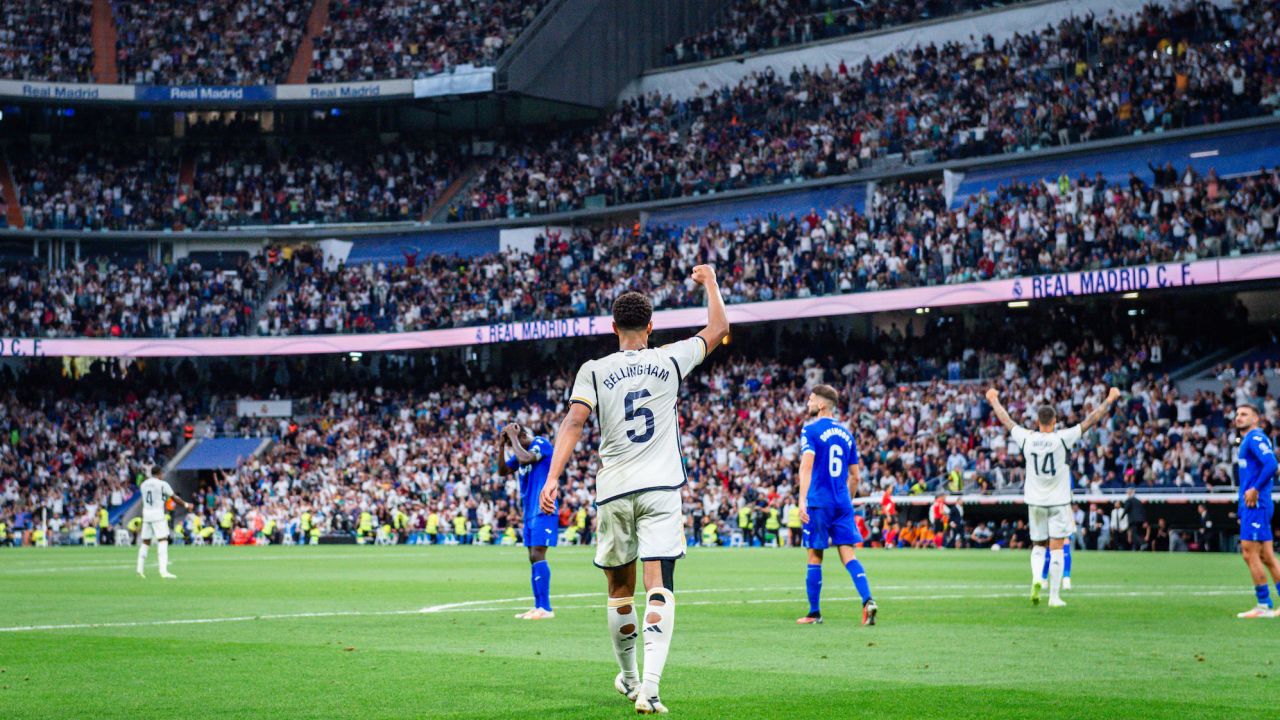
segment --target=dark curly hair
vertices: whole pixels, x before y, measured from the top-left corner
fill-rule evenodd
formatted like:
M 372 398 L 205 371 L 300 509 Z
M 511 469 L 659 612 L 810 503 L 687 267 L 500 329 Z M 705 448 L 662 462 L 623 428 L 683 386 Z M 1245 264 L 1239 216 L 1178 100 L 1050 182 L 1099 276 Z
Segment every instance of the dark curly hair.
M 639 292 L 631 291 L 623 293 L 616 298 L 612 307 L 613 320 L 619 330 L 628 331 L 644 330 L 651 320 L 653 312 L 652 302 L 647 296 Z

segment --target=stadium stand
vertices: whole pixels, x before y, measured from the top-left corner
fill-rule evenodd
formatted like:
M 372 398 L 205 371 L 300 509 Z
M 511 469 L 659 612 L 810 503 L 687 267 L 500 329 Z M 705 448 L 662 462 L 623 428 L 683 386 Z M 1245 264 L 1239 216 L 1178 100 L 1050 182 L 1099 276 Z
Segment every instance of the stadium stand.
M 213 3 L 196 0 L 162 0 L 144 3 L 117 1 L 113 2 L 117 39 L 117 64 L 121 83 L 154 85 L 257 85 L 283 82 L 301 39 L 310 4 L 301 0 L 270 1 L 264 0 L 239 0 L 223 3 Z
M 787 217 L 755 217 L 735 226 L 616 227 L 540 236 L 532 252 L 502 251 L 466 258 L 406 251 L 398 261 L 326 266 L 324 255 L 307 246 L 285 255 L 255 257 L 260 293 L 246 298 L 238 321 L 227 326 L 227 298 L 201 282 L 184 300 L 183 323 L 121 322 L 98 307 L 97 333 L 105 326 L 149 336 L 181 326 L 183 333 L 277 335 L 411 330 L 603 314 L 622 289 L 646 290 L 660 308 L 688 307 L 701 302 L 686 276 L 692 265 L 709 260 L 723 267 L 725 293 L 729 302 L 749 302 L 962 282 L 1276 250 L 1280 208 L 1280 170 L 1229 180 L 1159 168 L 1157 185 L 1132 176 L 1126 185 L 1086 176 L 1017 184 L 973 194 L 949 210 L 940 188 L 926 182 L 878 185 L 865 212 L 844 208 Z M 74 287 L 87 280 L 84 267 L 55 272 L 28 267 L 11 271 L 0 295 L 9 333 L 31 337 L 68 334 L 85 325 L 69 291 L 47 292 L 48 287 Z M 280 279 L 283 290 L 268 298 L 260 291 Z M 224 322 L 190 322 L 192 317 L 224 318 Z
M 424 2 L 420 0 L 397 0 L 374 2 L 367 0 L 332 0 L 329 4 L 329 18 L 322 34 L 313 38 L 312 68 L 308 80 L 312 82 L 339 82 L 396 78 L 418 78 L 452 71 L 462 65 L 491 65 L 545 4 L 545 0 L 518 2 L 510 0 L 447 0 L 443 2 Z
M 961 13 L 992 6 L 996 3 L 978 1 L 944 2 L 933 0 L 914 0 L 910 2 L 886 2 L 859 0 L 733 0 L 721 13 L 712 29 L 681 39 L 667 48 L 664 59 L 668 65 L 698 62 L 804 44 Z
M 1020 35 L 998 45 L 988 37 L 970 43 L 908 48 L 873 63 L 754 74 L 733 87 L 712 88 L 695 98 L 645 97 L 628 100 L 597 126 L 511 146 L 474 187 L 470 203 L 456 210 L 465 219 L 546 213 L 581 208 L 590 196 L 613 205 L 845 174 L 884 162 L 918 163 L 998 154 L 1213 123 L 1271 113 L 1280 107 L 1280 47 L 1272 4 L 1255 0 L 1225 9 L 1204 3 L 1170 7 L 1150 5 L 1138 16 L 1072 17 L 1038 35 Z
M 939 317 L 924 324 L 888 324 L 867 338 L 824 324 L 744 332 L 732 355 L 714 359 L 689 384 L 681 438 L 690 480 L 685 496 L 688 517 L 721 525 L 721 537 L 731 537 L 740 508 L 783 509 L 794 495 L 796 442 L 807 387 L 828 381 L 844 391 L 842 414 L 861 437 L 864 494 L 925 495 L 940 491 L 1001 496 L 1020 488 L 1022 462 L 981 396 L 989 382 L 1003 386 L 1018 420 L 1046 401 L 1076 419 L 1107 384 L 1123 387 L 1127 400 L 1071 456 L 1077 491 L 1099 493 L 1204 491 L 1233 484 L 1226 411 L 1243 396 L 1275 410 L 1276 366 L 1240 373 L 1215 391 L 1183 395 L 1168 375 L 1234 336 L 1245 319 L 1211 301 L 1151 309 L 1153 316 L 1116 316 L 1108 305 L 1060 307 L 1037 313 Z M 198 422 L 208 436 L 244 437 L 244 449 L 271 440 L 269 451 L 205 479 L 200 524 L 214 528 L 225 511 L 252 533 L 274 519 L 273 542 L 298 532 L 303 511 L 327 532 L 354 535 L 356 515 L 366 510 L 389 526 L 397 508 L 408 517 L 401 539 L 422 535 L 429 514 L 464 517 L 471 532 L 488 523 L 496 539 L 516 524 L 515 483 L 494 473 L 491 444 L 499 427 L 514 420 L 551 433 L 565 406 L 570 376 L 561 352 L 519 352 L 483 371 L 451 355 L 387 356 L 370 365 L 283 361 L 269 364 L 220 363 L 201 372 L 183 363 L 130 368 L 118 364 L 32 366 L 19 378 L 7 367 L 0 371 L 15 389 L 5 395 L 0 423 L 0 515 L 16 527 L 35 508 L 55 508 L 59 527 L 73 533 L 110 505 L 140 460 L 175 451 L 183 426 Z M 221 392 L 295 394 L 306 413 L 290 418 L 235 418 L 217 399 Z M 584 457 L 570 466 L 563 526 L 573 535 L 571 518 L 579 507 L 588 508 L 595 460 Z M 868 520 L 880 534 L 894 528 L 870 505 Z M 180 397 L 171 390 L 178 382 L 188 388 Z M 22 472 L 38 465 L 30 483 Z M 74 479 L 61 493 L 63 477 Z
M 92 5 L 91 0 L 68 0 L 52 3 L 35 0 L 17 0 L 5 3 L 0 14 L 0 78 L 29 80 L 53 80 L 65 82 L 93 82 Z

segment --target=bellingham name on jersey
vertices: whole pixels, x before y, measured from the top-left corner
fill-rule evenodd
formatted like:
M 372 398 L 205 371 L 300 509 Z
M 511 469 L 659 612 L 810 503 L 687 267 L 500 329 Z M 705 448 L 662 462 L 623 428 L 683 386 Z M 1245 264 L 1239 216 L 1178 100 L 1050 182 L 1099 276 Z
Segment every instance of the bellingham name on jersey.
M 806 500 L 810 507 L 841 507 L 853 505 L 847 482 L 849 467 L 859 462 L 856 445 L 852 434 L 842 425 L 832 418 L 823 417 L 806 424 L 803 429 L 801 439 L 801 453 L 813 453 L 815 457 L 810 484 Z
M 653 364 L 637 364 L 623 367 L 613 371 L 601 381 L 607 390 L 613 390 L 618 383 L 625 379 L 641 376 L 652 376 L 663 382 L 668 381 L 671 375 L 671 370 L 662 368 Z

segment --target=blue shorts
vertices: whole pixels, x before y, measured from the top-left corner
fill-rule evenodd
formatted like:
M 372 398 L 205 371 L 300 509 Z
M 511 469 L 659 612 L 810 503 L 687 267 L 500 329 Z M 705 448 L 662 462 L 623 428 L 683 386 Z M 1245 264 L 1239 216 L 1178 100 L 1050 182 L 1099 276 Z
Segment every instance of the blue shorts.
M 1273 541 L 1272 522 L 1273 507 L 1263 507 L 1251 508 L 1243 507 L 1239 509 L 1240 529 L 1240 537 L 1241 541 L 1268 542 Z
M 856 527 L 853 510 L 851 506 L 841 508 L 821 507 L 808 509 L 809 521 L 803 525 L 803 543 L 806 548 L 821 550 L 833 545 L 856 545 L 862 543 L 863 539 Z
M 551 515 L 535 515 L 523 526 L 523 543 L 525 547 L 554 547 L 558 545 L 559 532 L 558 517 Z

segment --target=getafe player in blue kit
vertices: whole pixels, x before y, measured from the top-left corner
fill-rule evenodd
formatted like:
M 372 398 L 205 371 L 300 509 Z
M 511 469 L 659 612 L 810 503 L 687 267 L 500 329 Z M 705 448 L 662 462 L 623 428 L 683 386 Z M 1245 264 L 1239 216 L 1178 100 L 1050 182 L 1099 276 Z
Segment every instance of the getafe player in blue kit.
M 806 585 L 810 608 L 809 614 L 797 620 L 801 625 L 822 623 L 819 600 L 821 592 L 823 551 L 830 545 L 836 545 L 842 562 L 849 573 L 862 600 L 862 624 L 875 625 L 877 611 L 863 567 L 855 557 L 854 546 L 864 541 L 856 529 L 852 500 L 860 480 L 859 462 L 855 441 L 849 430 L 835 420 L 834 415 L 839 399 L 835 389 L 827 385 L 818 385 L 812 390 L 807 403 L 809 416 L 815 418 L 802 428 L 799 503 L 799 513 L 803 526 L 804 545 L 808 550 Z
M 1242 555 L 1250 571 L 1257 598 L 1257 604 L 1253 609 L 1237 614 L 1242 618 L 1266 618 L 1275 617 L 1267 579 L 1267 570 L 1280 592 L 1280 565 L 1273 551 L 1272 517 L 1273 513 L 1272 488 L 1277 465 L 1272 444 L 1260 426 L 1261 418 L 1258 408 L 1244 403 L 1236 408 L 1235 428 L 1243 433 L 1238 453 L 1238 484 L 1240 492 L 1238 509 Z
M 551 573 L 546 558 L 547 547 L 555 547 L 558 541 L 558 515 L 556 511 L 545 513 L 540 509 L 539 498 L 548 474 L 553 447 L 547 438 L 534 435 L 529 429 L 512 423 L 503 428 L 499 446 L 499 474 L 503 476 L 518 472 L 523 518 L 523 539 L 531 565 L 531 583 L 536 607 L 515 617 L 521 619 L 538 620 L 555 618 L 550 601 L 550 583 Z M 512 454 L 506 454 L 508 444 Z

